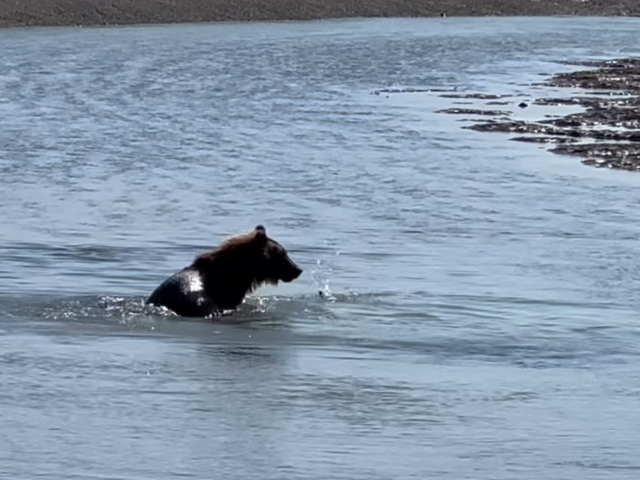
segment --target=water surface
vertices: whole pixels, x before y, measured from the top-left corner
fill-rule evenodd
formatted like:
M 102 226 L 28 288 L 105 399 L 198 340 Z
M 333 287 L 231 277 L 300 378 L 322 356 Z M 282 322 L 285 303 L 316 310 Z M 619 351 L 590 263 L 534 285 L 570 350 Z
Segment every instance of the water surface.
M 640 468 L 635 447 L 640 424 L 637 314 L 640 304 L 637 259 L 640 226 L 638 174 L 591 169 L 574 158 L 554 156 L 538 146 L 508 141 L 508 136 L 461 130 L 463 118 L 433 112 L 460 104 L 432 93 L 373 95 L 376 90 L 392 87 L 434 88 L 511 95 L 513 118 L 535 118 L 564 111 L 515 105 L 553 92 L 530 85 L 568 67 L 556 62 L 637 55 L 638 19 L 455 19 L 412 20 L 354 20 L 299 23 L 200 25 L 87 29 L 29 29 L 0 31 L 0 384 L 0 475 L 13 479 L 168 479 L 172 478 L 303 479 L 632 479 Z M 260 224 L 287 248 L 306 271 L 297 283 L 261 290 L 235 316 L 217 324 L 168 318 L 142 306 L 146 295 L 163 279 L 227 236 Z

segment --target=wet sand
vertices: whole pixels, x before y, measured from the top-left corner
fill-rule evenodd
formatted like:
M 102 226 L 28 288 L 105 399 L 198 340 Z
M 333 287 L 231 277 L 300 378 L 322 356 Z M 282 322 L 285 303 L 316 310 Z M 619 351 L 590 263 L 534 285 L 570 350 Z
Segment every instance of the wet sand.
M 305 20 L 358 17 L 421 17 L 454 16 L 548 16 L 567 15 L 590 16 L 640 16 L 640 3 L 635 0 L 484 0 L 478 1 L 458 0 L 219 0 L 8 0 L 0 3 L 0 27 L 51 26 L 75 26 L 148 24 L 227 21 L 248 21 Z
M 536 99 L 532 103 L 540 105 L 574 105 L 584 108 L 581 112 L 555 118 L 547 118 L 532 122 L 517 120 L 489 119 L 462 128 L 486 132 L 518 133 L 510 140 L 555 144 L 551 151 L 555 153 L 581 157 L 584 164 L 593 166 L 640 172 L 640 59 L 627 58 L 608 61 L 578 62 L 565 62 L 569 64 L 587 68 L 555 75 L 541 85 L 585 90 L 585 94 L 580 96 Z

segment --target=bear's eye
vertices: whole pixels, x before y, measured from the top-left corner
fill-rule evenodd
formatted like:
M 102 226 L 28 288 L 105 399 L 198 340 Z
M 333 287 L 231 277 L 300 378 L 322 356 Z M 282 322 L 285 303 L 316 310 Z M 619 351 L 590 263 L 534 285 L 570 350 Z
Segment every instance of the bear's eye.
M 282 250 L 282 249 L 277 247 L 273 247 L 268 250 L 268 258 L 273 259 L 277 259 L 285 256 L 285 254 Z

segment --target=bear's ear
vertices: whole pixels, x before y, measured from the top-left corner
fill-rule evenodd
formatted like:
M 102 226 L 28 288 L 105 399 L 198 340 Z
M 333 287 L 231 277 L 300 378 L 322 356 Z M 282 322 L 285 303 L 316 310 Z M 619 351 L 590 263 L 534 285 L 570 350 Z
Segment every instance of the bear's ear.
M 261 244 L 265 244 L 267 240 L 267 235 L 264 226 L 260 225 L 259 225 L 255 227 L 254 232 L 254 236 L 255 240 Z

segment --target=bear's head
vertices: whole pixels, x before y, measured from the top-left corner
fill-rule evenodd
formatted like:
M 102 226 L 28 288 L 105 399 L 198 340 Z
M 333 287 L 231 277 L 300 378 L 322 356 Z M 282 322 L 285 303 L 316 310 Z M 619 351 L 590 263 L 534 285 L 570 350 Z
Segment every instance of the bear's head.
M 253 232 L 253 242 L 258 251 L 255 267 L 255 276 L 257 283 L 267 283 L 276 284 L 280 281 L 286 282 L 290 282 L 298 278 L 303 271 L 290 257 L 286 249 L 279 243 L 267 235 L 266 230 L 263 225 L 257 225 Z
M 198 270 L 203 277 L 205 289 L 218 306 L 225 308 L 234 308 L 246 294 L 265 284 L 277 285 L 280 281 L 291 282 L 299 277 L 303 271 L 290 257 L 285 248 L 276 241 L 268 236 L 265 227 L 259 224 L 254 230 L 246 234 L 236 236 L 228 239 L 213 251 L 199 255 L 195 260 L 192 267 Z

